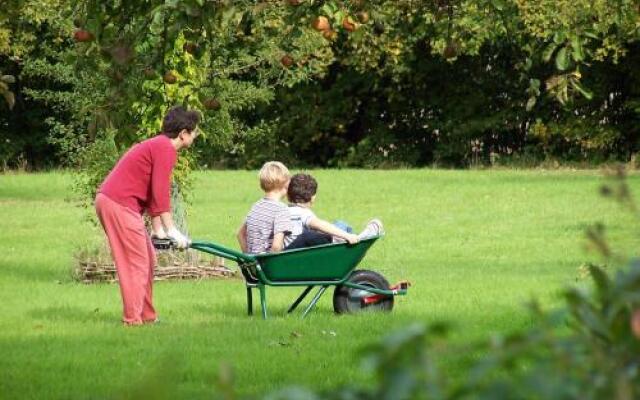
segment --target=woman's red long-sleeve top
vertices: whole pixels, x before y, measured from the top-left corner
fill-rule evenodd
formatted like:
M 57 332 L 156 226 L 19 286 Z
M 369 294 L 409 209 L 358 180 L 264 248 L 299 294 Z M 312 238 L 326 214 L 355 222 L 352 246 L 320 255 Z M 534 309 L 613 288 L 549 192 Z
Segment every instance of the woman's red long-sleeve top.
M 170 211 L 170 195 L 171 175 L 177 159 L 177 152 L 171 141 L 167 136 L 160 134 L 135 145 L 121 158 L 102 184 L 98 191 L 112 200 L 141 214 L 146 210 L 149 215 L 154 216 Z

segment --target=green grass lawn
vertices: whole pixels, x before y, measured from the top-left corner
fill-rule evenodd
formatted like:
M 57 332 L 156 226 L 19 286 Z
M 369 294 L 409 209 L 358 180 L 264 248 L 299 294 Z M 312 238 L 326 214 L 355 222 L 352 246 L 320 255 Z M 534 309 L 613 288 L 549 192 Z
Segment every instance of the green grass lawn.
M 246 316 L 244 284 L 241 280 L 156 283 L 154 301 L 163 321 L 162 325 L 124 329 L 119 323 L 121 305 L 117 285 L 85 285 L 72 282 L 70 275 L 75 249 L 87 243 L 96 243 L 103 233 L 83 220 L 85 212 L 69 202 L 71 175 L 61 173 L 0 175 L 0 398 L 100 398 L 130 394 L 151 376 L 158 376 L 167 395 L 188 398 L 212 398 L 219 364 L 232 364 L 240 393 L 261 393 L 292 384 L 326 389 L 345 384 L 368 385 L 374 377 L 359 367 L 359 350 L 391 331 L 417 321 L 453 320 L 456 328 L 451 340 L 463 344 L 532 324 L 522 305 L 534 296 L 547 308 L 559 305 L 559 288 L 575 283 L 581 263 L 601 260 L 594 254 L 584 252 L 584 228 L 597 221 L 606 224 L 608 237 L 622 255 L 637 255 L 640 241 L 637 227 L 618 205 L 597 195 L 603 180 L 597 171 L 465 171 L 405 170 L 391 171 L 313 171 L 320 183 L 315 212 L 326 219 L 344 219 L 360 229 L 370 217 L 380 217 L 388 234 L 374 245 L 360 267 L 380 271 L 392 282 L 405 278 L 414 283 L 408 296 L 397 298 L 392 314 L 334 316 L 329 291 L 306 320 L 283 316 L 297 289 L 269 289 L 270 320 Z M 235 232 L 252 203 L 260 197 L 255 171 L 223 171 L 197 173 L 189 222 L 192 236 L 235 247 Z M 462 374 L 465 363 L 478 354 L 451 354 L 440 360 L 450 377 Z M 636 197 L 640 194 L 640 176 L 628 178 Z

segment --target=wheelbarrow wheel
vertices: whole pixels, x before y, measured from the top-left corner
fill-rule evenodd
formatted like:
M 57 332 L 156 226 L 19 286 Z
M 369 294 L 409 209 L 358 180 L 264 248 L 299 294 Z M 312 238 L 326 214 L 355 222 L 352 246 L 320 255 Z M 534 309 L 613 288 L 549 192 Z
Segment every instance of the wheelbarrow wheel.
M 394 296 L 383 297 L 374 302 L 369 303 L 364 301 L 364 298 L 372 296 L 375 294 L 364 290 L 352 288 L 342 285 L 335 287 L 333 299 L 334 311 L 339 314 L 350 313 L 355 313 L 363 311 L 391 311 L 394 303 Z M 373 288 L 385 290 L 389 290 L 389 283 L 382 275 L 374 271 L 366 270 L 355 270 L 348 279 L 349 282 Z

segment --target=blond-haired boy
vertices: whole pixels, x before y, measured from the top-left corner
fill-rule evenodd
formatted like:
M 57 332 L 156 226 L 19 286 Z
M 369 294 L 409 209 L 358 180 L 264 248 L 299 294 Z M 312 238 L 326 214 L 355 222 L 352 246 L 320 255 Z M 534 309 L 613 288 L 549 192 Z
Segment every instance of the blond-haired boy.
M 237 238 L 243 252 L 255 254 L 281 251 L 284 247 L 284 238 L 291 230 L 291 223 L 287 206 L 280 201 L 286 194 L 290 178 L 290 173 L 286 166 L 280 162 L 271 161 L 264 164 L 258 174 L 261 188 L 265 193 L 263 198 L 254 203 L 237 234 Z

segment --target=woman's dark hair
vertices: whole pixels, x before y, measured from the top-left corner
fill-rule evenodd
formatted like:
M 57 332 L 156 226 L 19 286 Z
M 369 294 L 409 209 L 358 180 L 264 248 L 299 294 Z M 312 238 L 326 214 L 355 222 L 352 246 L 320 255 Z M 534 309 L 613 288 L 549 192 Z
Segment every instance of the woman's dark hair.
M 299 173 L 292 176 L 288 187 L 287 196 L 290 203 L 305 203 L 311 201 L 312 196 L 316 195 L 317 187 L 317 182 L 311 175 Z
M 172 139 L 177 137 L 180 132 L 184 129 L 190 132 L 194 131 L 197 125 L 200 121 L 200 116 L 198 112 L 194 111 L 189 111 L 181 106 L 177 106 L 170 109 L 165 116 L 162 125 L 162 133 Z

